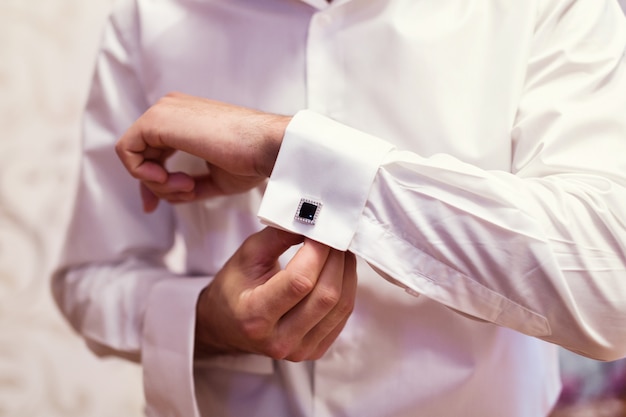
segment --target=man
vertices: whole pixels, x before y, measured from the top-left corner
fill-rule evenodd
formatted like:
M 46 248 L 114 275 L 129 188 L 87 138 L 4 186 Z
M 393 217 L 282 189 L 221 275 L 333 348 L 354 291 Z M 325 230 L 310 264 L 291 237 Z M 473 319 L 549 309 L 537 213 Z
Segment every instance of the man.
M 65 253 L 52 285 L 60 307 L 95 352 L 142 360 L 148 416 L 546 416 L 560 391 L 555 344 L 596 359 L 611 360 L 626 355 L 622 316 L 626 311 L 625 249 L 626 199 L 626 71 L 624 63 L 626 27 L 617 2 L 611 0 L 445 1 L 383 0 L 237 0 L 122 2 L 106 31 L 85 119 L 85 147 L 81 181 Z M 186 246 L 185 264 L 181 275 L 171 272 L 162 261 L 178 233 Z M 137 184 L 127 171 L 141 181 L 141 204 Z

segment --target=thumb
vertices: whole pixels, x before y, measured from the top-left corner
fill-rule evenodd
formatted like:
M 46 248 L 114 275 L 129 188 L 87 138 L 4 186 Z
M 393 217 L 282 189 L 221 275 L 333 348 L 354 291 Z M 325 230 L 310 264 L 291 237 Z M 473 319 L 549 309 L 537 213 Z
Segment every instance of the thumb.
M 267 317 L 281 317 L 307 296 L 315 286 L 330 254 L 330 247 L 306 238 L 303 246 L 299 248 L 284 270 L 279 271 L 273 277 L 254 289 L 262 312 L 263 310 Z
M 254 259 L 261 264 L 269 264 L 273 265 L 281 255 L 291 247 L 303 242 L 304 238 L 303 236 L 295 234 L 271 227 L 266 228 L 250 236 L 242 246 L 243 256 L 248 259 Z

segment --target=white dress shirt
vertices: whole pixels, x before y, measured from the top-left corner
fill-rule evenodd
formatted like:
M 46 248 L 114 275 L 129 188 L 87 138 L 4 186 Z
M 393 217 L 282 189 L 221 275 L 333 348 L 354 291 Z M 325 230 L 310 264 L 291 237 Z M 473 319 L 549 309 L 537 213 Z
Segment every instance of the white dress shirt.
M 626 355 L 626 107 L 625 22 L 616 0 L 336 0 L 330 5 L 324 0 L 140 0 L 120 2 L 106 30 L 85 118 L 83 163 L 75 208 L 64 254 L 52 285 L 60 308 L 95 352 L 142 360 L 148 416 L 363 417 L 538 417 L 548 413 L 559 392 L 556 345 L 606 361 Z M 323 358 L 315 362 L 292 363 L 251 355 L 217 357 L 201 363 L 193 361 L 194 314 L 197 295 L 246 237 L 266 224 L 297 232 L 360 256 L 356 309 L 338 339 Z M 116 159 L 113 147 L 118 137 L 156 100 L 172 90 L 283 114 L 294 114 L 267 188 L 235 196 L 173 206 L 163 203 L 154 214 L 143 214 L 137 184 Z M 170 272 L 163 260 L 179 235 L 187 253 L 181 273 Z M 303 223 L 294 218 L 301 198 L 322 203 L 314 225 Z M 205 162 L 178 152 L 171 160 L 170 169 L 201 173 Z

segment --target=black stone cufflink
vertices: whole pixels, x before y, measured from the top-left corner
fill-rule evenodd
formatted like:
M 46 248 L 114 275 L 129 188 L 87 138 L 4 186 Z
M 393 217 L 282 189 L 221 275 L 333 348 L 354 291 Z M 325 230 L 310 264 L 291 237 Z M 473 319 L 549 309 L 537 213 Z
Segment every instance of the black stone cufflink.
M 303 198 L 301 199 L 297 209 L 294 217 L 297 221 L 308 224 L 314 225 L 322 206 L 323 203 L 312 200 Z

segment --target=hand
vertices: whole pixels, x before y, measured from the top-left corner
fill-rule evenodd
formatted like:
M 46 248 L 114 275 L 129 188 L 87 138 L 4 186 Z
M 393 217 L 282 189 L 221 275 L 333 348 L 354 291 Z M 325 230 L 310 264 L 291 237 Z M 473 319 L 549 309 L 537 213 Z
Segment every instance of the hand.
M 174 203 L 242 192 L 257 186 L 270 175 L 290 117 L 264 113 L 258 111 L 197 97 L 176 93 L 172 93 L 162 98 L 136 121 L 117 142 L 116 149 L 118 156 L 131 175 L 141 181 L 141 193 L 145 211 L 149 212 L 156 209 L 160 198 Z M 169 173 L 165 167 L 165 162 L 178 149 L 207 160 L 210 172 L 207 176 L 193 177 L 183 173 Z
M 268 228 L 248 238 L 217 275 L 212 283 L 201 293 L 197 306 L 196 331 L 196 358 L 227 353 L 256 353 L 274 358 L 295 361 L 318 359 L 324 354 L 341 332 L 353 309 L 357 281 L 355 256 L 350 253 L 337 251 L 324 245 L 307 239 L 285 268 L 281 270 L 277 261 L 278 257 L 291 246 L 302 242 L 302 237 L 272 228 Z

